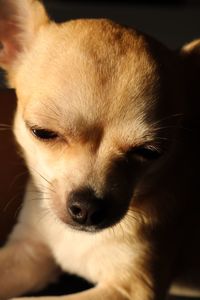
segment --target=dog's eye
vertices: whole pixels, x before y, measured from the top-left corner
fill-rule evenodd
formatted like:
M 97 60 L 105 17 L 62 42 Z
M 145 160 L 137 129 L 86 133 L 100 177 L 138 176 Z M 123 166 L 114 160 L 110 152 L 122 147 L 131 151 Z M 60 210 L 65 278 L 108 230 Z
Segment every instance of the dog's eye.
M 135 147 L 128 152 L 128 155 L 134 156 L 134 157 L 148 161 L 156 160 L 157 159 L 162 155 L 162 151 L 156 147 L 152 145 L 143 145 L 145 146 L 141 146 Z
M 34 136 L 42 140 L 52 140 L 57 138 L 58 136 L 58 134 L 52 131 L 44 129 L 38 129 L 32 128 L 31 130 Z

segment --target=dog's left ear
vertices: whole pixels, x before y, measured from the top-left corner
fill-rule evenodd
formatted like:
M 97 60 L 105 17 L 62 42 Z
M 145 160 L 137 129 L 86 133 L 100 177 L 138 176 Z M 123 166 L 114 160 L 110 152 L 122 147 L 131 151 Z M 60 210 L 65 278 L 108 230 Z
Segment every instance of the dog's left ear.
M 4 69 L 9 73 L 11 69 L 16 68 L 19 59 L 31 46 L 33 42 L 39 28 L 48 22 L 48 17 L 43 6 L 39 1 L 35 0 L 0 0 L 0 67 Z
M 183 69 L 183 71 L 182 75 L 184 80 L 184 84 L 183 87 L 185 91 L 185 94 L 187 98 L 186 105 L 186 109 L 187 113 L 192 115 L 194 120 L 194 115 L 198 115 L 198 119 L 199 117 L 200 105 L 199 99 L 200 95 L 200 88 L 199 90 L 200 82 L 200 38 L 189 43 L 182 47 L 180 51 L 181 58 Z
M 200 67 L 200 39 L 197 39 L 183 46 L 180 51 L 181 57 L 190 64 L 194 64 L 195 69 Z
M 200 39 L 197 39 L 185 45 L 181 48 L 181 53 L 184 55 L 199 54 L 200 56 Z

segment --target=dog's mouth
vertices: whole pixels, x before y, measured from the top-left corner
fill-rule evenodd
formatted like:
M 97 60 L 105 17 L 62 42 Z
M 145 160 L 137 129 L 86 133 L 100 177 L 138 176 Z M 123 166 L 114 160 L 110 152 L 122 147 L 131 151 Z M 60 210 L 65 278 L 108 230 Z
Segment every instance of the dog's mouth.
M 68 197 L 67 206 L 64 211 L 60 206 L 60 209 L 55 209 L 57 217 L 64 223 L 75 230 L 80 231 L 91 232 L 95 233 L 114 226 L 121 221 L 126 214 L 128 210 L 130 201 L 127 198 L 127 201 L 120 201 L 110 195 L 103 198 L 96 197 L 94 191 L 89 188 L 84 188 L 71 192 Z
M 66 194 L 66 206 L 61 205 L 57 201 L 56 211 L 60 205 L 60 211 L 57 216 L 66 224 L 72 228 L 79 231 L 96 232 L 112 227 L 120 222 L 126 215 L 133 200 L 140 174 L 137 170 L 137 165 L 133 165 L 132 163 L 128 164 L 126 160 L 122 159 L 113 162 L 112 167 L 107 175 L 104 186 L 98 190 L 97 188 L 87 184 L 79 186 Z

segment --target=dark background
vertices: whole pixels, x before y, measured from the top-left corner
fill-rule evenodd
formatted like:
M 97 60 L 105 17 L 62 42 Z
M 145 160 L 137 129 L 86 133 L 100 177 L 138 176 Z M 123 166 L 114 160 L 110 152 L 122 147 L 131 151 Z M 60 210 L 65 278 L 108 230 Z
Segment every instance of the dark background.
M 58 21 L 62 21 L 77 18 L 91 18 L 95 17 L 99 18 L 104 17 L 110 18 L 118 22 L 135 27 L 157 38 L 170 47 L 175 48 L 179 47 L 185 43 L 195 38 L 200 37 L 200 0 L 150 0 L 142 1 L 144 0 L 120 1 L 68 1 L 64 0 L 60 1 L 44 0 L 44 2 L 48 8 L 49 14 Z
M 98 0 L 94 1 L 79 1 L 73 0 L 69 1 L 63 0 L 45 0 L 43 1 L 47 8 L 50 16 L 55 20 L 59 22 L 79 18 L 110 18 L 120 23 L 135 27 L 160 40 L 169 47 L 173 49 L 179 48 L 184 44 L 196 38 L 200 37 L 200 0 L 137 0 L 127 1 L 129 0 L 107 1 L 102 1 Z M 0 86 L 2 86 L 2 75 L 0 75 Z
M 154 0 L 144 1 L 140 0 L 136 1 L 74 1 L 68 1 L 62 0 L 58 1 L 48 0 L 44 0 L 44 2 L 52 19 L 60 22 L 72 19 L 81 18 L 110 18 L 120 23 L 135 27 L 158 39 L 172 49 L 180 48 L 184 44 L 196 38 L 200 37 L 200 0 Z M 68 288 L 67 292 L 73 292 L 88 286 L 78 281 L 70 280 L 68 283 Z M 64 293 L 65 288 L 58 287 L 53 286 L 46 294 L 51 294 L 56 293 L 56 290 Z M 3 81 L 3 77 L 0 73 L 0 87 L 4 86 Z M 61 284 L 62 286 L 66 286 L 65 284 Z M 63 278 L 63 283 L 66 281 Z

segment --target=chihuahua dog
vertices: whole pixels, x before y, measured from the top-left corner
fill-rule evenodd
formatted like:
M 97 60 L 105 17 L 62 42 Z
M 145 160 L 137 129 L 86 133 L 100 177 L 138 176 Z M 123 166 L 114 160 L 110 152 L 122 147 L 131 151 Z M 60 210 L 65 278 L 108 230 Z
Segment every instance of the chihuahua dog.
M 61 270 L 81 276 L 94 284 L 94 288 L 73 295 L 61 296 L 62 300 L 164 300 L 173 282 L 177 281 L 177 287 L 172 288 L 176 293 L 185 283 L 184 291 L 188 292 L 195 281 L 189 276 L 199 270 L 198 231 L 198 175 L 194 176 L 199 168 L 198 158 L 199 154 L 195 142 L 197 134 L 191 125 L 193 96 L 188 74 L 194 69 L 200 41 L 191 43 L 178 52 L 173 52 L 153 39 L 137 31 L 104 19 L 74 20 L 59 25 L 50 20 L 42 4 L 36 0 L 0 0 L 0 66 L 6 71 L 9 86 L 16 89 L 18 101 L 14 124 L 14 132 L 30 171 L 31 176 L 18 222 L 4 247 L 0 249 L 0 299 L 4 300 L 19 297 L 31 292 L 40 290 L 57 277 Z M 45 300 L 61 299 L 58 297 L 40 297 Z

